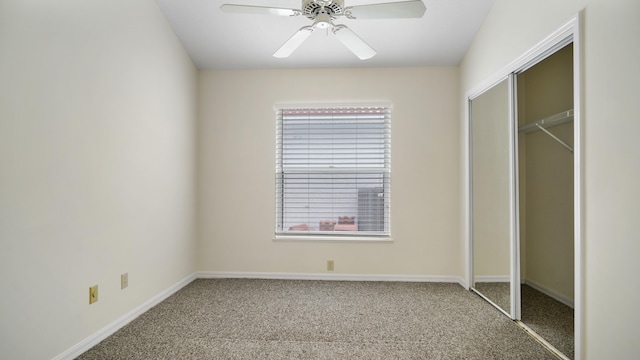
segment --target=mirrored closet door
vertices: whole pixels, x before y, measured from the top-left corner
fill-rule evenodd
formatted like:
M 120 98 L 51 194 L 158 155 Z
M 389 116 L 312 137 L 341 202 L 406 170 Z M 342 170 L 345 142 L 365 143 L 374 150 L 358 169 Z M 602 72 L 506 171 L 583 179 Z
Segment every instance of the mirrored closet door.
M 511 217 L 513 192 L 511 118 L 511 77 L 504 79 L 484 92 L 469 101 L 470 113 L 470 136 L 471 212 L 470 216 L 472 247 L 472 289 L 515 320 L 512 295 L 516 290 L 512 285 L 512 270 L 511 261 L 513 222 Z

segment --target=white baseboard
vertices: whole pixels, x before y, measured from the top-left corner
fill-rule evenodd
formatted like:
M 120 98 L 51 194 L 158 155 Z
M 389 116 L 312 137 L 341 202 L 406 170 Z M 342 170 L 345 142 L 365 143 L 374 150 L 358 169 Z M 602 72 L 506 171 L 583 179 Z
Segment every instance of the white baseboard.
M 510 276 L 508 275 L 490 275 L 486 276 L 475 276 L 474 280 L 476 281 L 474 282 L 510 282 Z
M 537 290 L 568 306 L 574 309 L 574 301 L 548 288 L 530 280 L 521 280 L 521 283 L 528 285 Z M 510 282 L 509 276 L 476 276 L 474 281 L 478 283 L 487 282 Z
M 550 289 L 544 286 L 530 280 L 525 280 L 524 283 L 525 284 L 541 292 L 562 303 L 574 309 L 574 302 L 573 300 Z
M 205 271 L 196 273 L 198 278 L 237 278 L 260 279 L 300 280 L 315 280 L 338 281 L 386 281 L 409 282 L 440 282 L 457 283 L 465 288 L 465 283 L 462 278 L 454 276 L 434 276 L 412 275 L 390 275 L 382 274 L 378 275 L 364 274 L 342 274 L 336 273 L 332 274 L 324 273 L 284 273 L 262 272 L 228 272 Z
M 51 360 L 70 360 L 74 359 L 114 333 L 150 309 L 178 291 L 197 278 L 240 278 L 263 279 L 300 280 L 322 280 L 345 281 L 387 281 L 410 282 L 438 282 L 457 283 L 466 288 L 465 283 L 462 278 L 454 276 L 433 276 L 411 275 L 373 275 L 351 274 L 293 273 L 236 272 L 211 272 L 205 271 L 191 274 L 121 317 L 54 358 Z
M 132 310 L 98 331 L 83 340 L 79 343 L 52 359 L 55 360 L 69 360 L 74 359 L 114 333 L 150 309 L 178 291 L 191 282 L 196 279 L 196 273 L 193 273 Z

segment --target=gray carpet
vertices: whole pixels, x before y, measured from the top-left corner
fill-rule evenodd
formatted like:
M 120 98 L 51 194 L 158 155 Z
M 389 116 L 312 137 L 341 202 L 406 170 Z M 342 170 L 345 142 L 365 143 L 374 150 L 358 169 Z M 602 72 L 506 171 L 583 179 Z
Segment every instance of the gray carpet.
M 501 308 L 508 313 L 512 312 L 511 311 L 510 302 L 510 282 L 476 282 L 475 285 L 475 289 L 483 295 Z
M 542 293 L 527 285 L 521 285 L 521 300 L 522 304 L 521 313 L 522 322 L 528 326 L 569 358 L 573 359 L 575 355 L 574 342 L 574 312 L 572 308 Z
M 574 347 L 574 313 L 572 308 L 550 297 L 527 285 L 521 284 L 521 321 L 546 340 L 569 358 L 574 358 L 575 354 Z M 510 284 L 502 282 L 480 282 L 475 284 L 475 289 L 504 309 L 508 312 L 510 311 Z
M 133 321 L 79 357 L 84 360 L 91 359 L 556 359 L 553 355 L 505 316 L 475 294 L 465 290 L 457 284 L 433 283 L 306 281 L 276 280 L 225 279 L 207 280 L 201 279 L 195 281 Z

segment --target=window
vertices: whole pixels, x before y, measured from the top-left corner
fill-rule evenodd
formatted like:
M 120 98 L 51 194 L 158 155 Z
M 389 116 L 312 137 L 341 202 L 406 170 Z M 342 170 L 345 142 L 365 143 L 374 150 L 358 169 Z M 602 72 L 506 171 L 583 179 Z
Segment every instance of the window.
M 277 109 L 276 209 L 276 235 L 293 235 L 343 237 L 388 237 L 390 233 L 390 106 L 364 107 L 282 107 Z

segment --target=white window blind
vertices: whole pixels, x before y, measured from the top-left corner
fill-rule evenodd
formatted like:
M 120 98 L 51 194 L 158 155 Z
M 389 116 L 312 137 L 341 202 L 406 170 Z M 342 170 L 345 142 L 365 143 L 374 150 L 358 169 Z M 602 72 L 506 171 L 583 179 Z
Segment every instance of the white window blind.
M 282 108 L 277 109 L 276 211 L 276 235 L 314 235 L 387 237 L 390 232 L 390 106 L 375 106 L 374 107 Z

